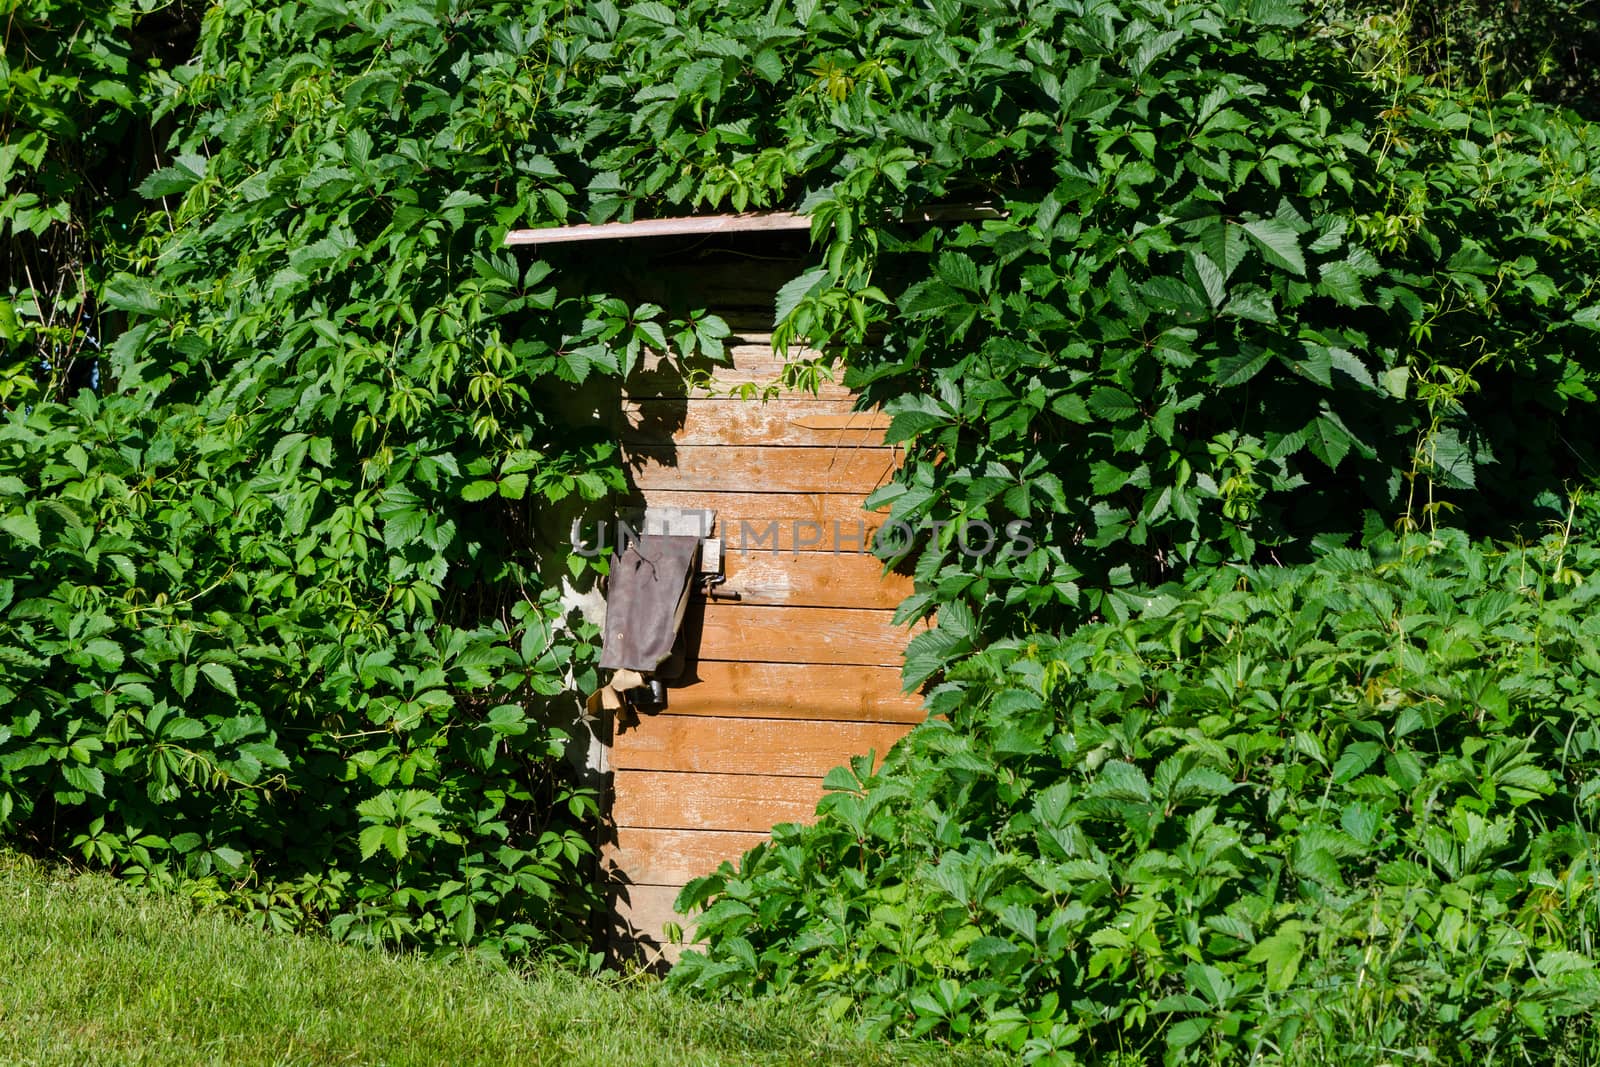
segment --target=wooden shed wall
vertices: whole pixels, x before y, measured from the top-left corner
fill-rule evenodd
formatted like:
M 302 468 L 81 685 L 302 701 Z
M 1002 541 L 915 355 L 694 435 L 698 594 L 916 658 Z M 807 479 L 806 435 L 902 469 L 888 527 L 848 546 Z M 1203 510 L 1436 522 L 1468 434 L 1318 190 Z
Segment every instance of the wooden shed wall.
M 713 508 L 725 547 L 726 588 L 741 593 L 739 601 L 693 601 L 685 625 L 693 655 L 684 677 L 671 684 L 666 711 L 616 728 L 611 749 L 614 836 L 602 854 L 614 901 L 614 949 L 648 959 L 664 951 L 661 933 L 681 885 L 759 843 L 775 823 L 811 819 L 826 771 L 872 749 L 880 756 L 922 716 L 919 697 L 901 693 L 900 666 L 909 632 L 891 622 L 894 607 L 911 591 L 908 577 L 884 574 L 862 538 L 877 523 L 862 507 L 865 496 L 892 475 L 897 453 L 881 444 L 886 420 L 876 412 L 852 412 L 852 394 L 835 383 L 816 395 L 787 393 L 762 403 L 693 391 L 666 368 L 647 368 L 630 380 L 621 407 L 633 505 Z M 746 330 L 731 340 L 732 365 L 715 371 L 717 386 L 772 383 L 784 363 L 763 333 Z M 772 289 L 758 287 L 757 303 L 770 310 Z M 750 302 L 723 289 L 723 303 Z M 746 532 L 768 535 L 758 548 Z

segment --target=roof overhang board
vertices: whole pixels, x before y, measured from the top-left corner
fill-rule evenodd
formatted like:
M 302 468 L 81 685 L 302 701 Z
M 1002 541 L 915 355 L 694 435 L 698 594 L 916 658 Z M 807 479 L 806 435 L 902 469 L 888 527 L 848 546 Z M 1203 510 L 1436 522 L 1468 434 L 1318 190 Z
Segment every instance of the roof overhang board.
M 612 239 L 632 239 L 652 237 L 708 235 L 773 231 L 804 231 L 811 227 L 810 217 L 796 213 L 775 211 L 734 214 L 653 219 L 625 222 L 513 230 L 504 239 L 505 246 L 542 245 Z M 987 205 L 953 205 L 929 208 L 904 222 L 941 222 L 968 221 L 1004 217 L 1005 212 Z

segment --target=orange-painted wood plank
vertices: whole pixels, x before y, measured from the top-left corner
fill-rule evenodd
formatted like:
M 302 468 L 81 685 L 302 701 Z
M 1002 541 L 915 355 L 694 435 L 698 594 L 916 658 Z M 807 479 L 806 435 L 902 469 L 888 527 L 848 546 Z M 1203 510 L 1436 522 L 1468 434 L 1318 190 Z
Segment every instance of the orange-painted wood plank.
M 910 728 L 909 724 L 767 719 L 763 720 L 675 715 L 644 715 L 638 725 L 616 733 L 610 752 L 613 770 L 643 770 L 745 774 L 821 778 L 833 767 L 847 764 L 851 756 L 873 751 L 878 762 Z
M 661 926 L 668 922 L 676 922 L 687 929 L 690 921 L 674 909 L 674 901 L 682 886 L 666 885 L 615 884 L 608 892 L 618 916 L 625 926 L 618 932 L 623 936 L 635 936 L 640 932 L 650 931 L 652 936 L 657 936 Z
M 622 440 L 628 444 L 725 445 L 786 445 L 840 447 L 882 447 L 889 417 L 878 411 L 855 411 L 849 401 L 813 399 L 771 400 L 668 398 L 624 401 Z
M 724 553 L 787 558 L 810 552 L 866 554 L 876 532 L 884 525 L 884 513 L 863 510 L 861 494 L 835 493 L 784 493 L 712 492 L 654 489 L 640 492 L 619 503 L 620 508 L 652 506 L 684 508 L 709 508 L 717 511 L 717 532 L 723 541 Z
M 816 805 L 823 795 L 821 778 L 708 773 L 620 770 L 615 773 L 612 815 L 615 825 L 640 828 L 737 830 L 766 832 L 779 823 L 813 821 Z
M 759 402 L 764 396 L 771 401 L 797 402 L 812 399 L 824 401 L 853 401 L 854 394 L 837 383 L 821 383 L 814 392 L 808 388 L 790 389 L 779 387 L 780 378 L 776 372 L 731 370 L 719 368 L 711 381 L 688 385 L 677 375 L 661 373 L 642 374 L 629 379 L 625 395 L 634 399 L 737 399 L 741 402 Z
M 808 216 L 788 211 L 751 211 L 732 214 L 686 216 L 510 230 L 503 239 L 505 246 L 542 245 L 612 239 L 631 239 L 685 235 L 704 236 L 741 232 L 808 231 L 813 223 Z M 902 224 L 960 221 L 1005 217 L 1005 212 L 988 204 L 934 205 L 910 217 L 899 219 Z
M 913 592 L 914 582 L 908 574 L 883 573 L 881 560 L 861 553 L 802 553 L 798 558 L 766 552 L 750 553 L 725 552 L 723 572 L 727 579 L 719 589 L 740 594 L 739 604 L 755 606 L 790 606 L 894 609 Z
M 703 360 L 705 366 L 762 371 L 780 370 L 787 363 L 815 359 L 817 351 L 796 347 L 791 348 L 787 356 L 780 353 L 772 346 L 770 332 L 757 332 L 753 331 L 725 338 L 723 354 L 717 361 L 701 356 L 692 357 L 687 363 L 691 366 L 699 366 Z M 684 361 L 659 352 L 651 351 L 643 354 L 638 366 L 638 371 L 647 372 L 672 369 Z
M 804 494 L 772 494 L 749 490 L 733 491 L 673 490 L 657 489 L 631 494 L 622 500 L 620 505 L 645 504 L 684 508 L 707 507 L 718 509 L 719 526 L 724 522 L 736 527 L 738 520 L 803 519 L 821 522 L 864 520 L 876 525 L 883 522 L 888 506 L 870 512 L 863 507 L 861 494 L 820 492 Z M 732 536 L 732 529 L 723 531 L 725 536 Z
M 625 460 L 632 482 L 642 490 L 749 491 L 777 493 L 844 492 L 863 496 L 889 480 L 898 464 L 898 450 L 883 448 L 853 447 L 782 447 L 634 445 L 625 447 Z
M 813 359 L 817 353 L 796 349 L 787 356 L 774 351 L 767 339 L 731 339 L 739 342 L 726 346 L 724 359 L 716 361 L 697 356 L 680 363 L 655 353 L 648 354 L 623 384 L 623 396 L 632 399 L 725 396 L 749 384 L 762 391 L 781 382 L 785 368 L 790 364 Z M 852 401 L 855 395 L 838 382 L 842 370 L 834 369 L 818 380 L 816 389 L 777 390 L 777 396 Z
M 649 507 L 716 510 L 717 531 L 726 552 L 787 557 L 814 551 L 835 554 L 868 554 L 885 523 L 887 507 L 869 511 L 862 507 L 865 492 L 787 492 L 709 491 L 701 489 L 648 488 L 635 491 L 617 503 L 623 514 Z M 907 540 L 907 531 L 893 528 L 885 536 L 898 546 Z
M 733 214 L 673 217 L 597 224 L 580 224 L 508 231 L 503 241 L 507 246 L 556 244 L 600 240 L 692 235 L 711 235 L 736 232 L 807 230 L 811 224 L 808 217 L 787 211 L 758 211 Z
M 920 695 L 903 693 L 899 668 L 711 661 L 693 664 L 692 675 L 668 683 L 668 705 L 662 715 L 691 715 L 716 717 L 831 720 L 917 724 L 927 718 Z
M 676 961 L 685 946 L 695 944 L 694 920 L 675 912 L 673 903 L 681 887 L 674 885 L 617 885 L 611 892 L 611 936 L 614 956 L 635 959 L 648 964 L 662 958 L 669 964 Z M 676 924 L 682 932 L 683 942 L 668 939 L 665 928 L 670 923 Z
M 767 839 L 768 835 L 754 832 L 673 830 L 617 828 L 615 843 L 602 848 L 602 868 L 611 880 L 628 886 L 651 885 L 680 887 L 692 879 L 709 873 L 725 860 L 736 862 L 744 852 Z
M 905 648 L 915 630 L 893 624 L 891 610 L 760 606 L 721 601 L 706 603 L 697 600 L 685 622 L 691 634 L 696 633 L 695 624 L 699 622 L 697 656 L 700 661 L 772 662 L 896 667 L 902 664 Z

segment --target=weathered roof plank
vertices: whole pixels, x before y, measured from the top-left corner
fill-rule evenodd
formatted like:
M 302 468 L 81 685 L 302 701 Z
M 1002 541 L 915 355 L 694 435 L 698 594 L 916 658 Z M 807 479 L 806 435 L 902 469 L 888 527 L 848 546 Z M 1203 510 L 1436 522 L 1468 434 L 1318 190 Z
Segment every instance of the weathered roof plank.
M 629 239 L 670 236 L 711 235 L 722 233 L 773 231 L 801 231 L 810 229 L 810 217 L 793 212 L 774 211 L 652 219 L 634 221 L 513 230 L 506 235 L 504 244 L 508 246 L 557 244 L 609 239 Z M 1003 217 L 1003 212 L 989 205 L 949 205 L 929 208 L 911 221 L 934 222 L 971 220 Z

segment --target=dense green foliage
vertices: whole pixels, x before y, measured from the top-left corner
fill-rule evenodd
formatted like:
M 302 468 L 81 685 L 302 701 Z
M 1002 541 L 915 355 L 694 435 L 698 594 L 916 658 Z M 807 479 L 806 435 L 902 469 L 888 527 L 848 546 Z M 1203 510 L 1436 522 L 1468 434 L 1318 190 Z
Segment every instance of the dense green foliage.
M 1351 534 L 1363 501 L 1390 517 L 1426 526 L 1457 508 L 1456 521 L 1484 530 L 1558 514 L 1562 485 L 1589 465 L 1588 445 L 1566 430 L 1592 400 L 1596 131 L 1570 117 L 1509 99 L 1469 108 L 1420 84 L 1395 102 L 1342 70 L 1336 57 L 1288 35 L 1286 11 L 1242 29 L 1220 7 L 1198 3 L 1090 34 L 1065 24 L 1037 35 L 1064 43 L 1047 68 L 1028 24 L 997 51 L 1018 58 L 1009 69 L 979 62 L 980 37 L 960 69 L 993 79 L 967 91 L 1018 100 L 1000 156 L 981 158 L 1002 131 L 968 134 L 965 122 L 928 115 L 918 135 L 936 139 L 923 178 L 944 193 L 978 166 L 1017 167 L 1031 194 L 1006 190 L 1007 219 L 882 245 L 878 273 L 904 278 L 887 342 L 851 352 L 851 377 L 897 416 L 888 436 L 909 446 L 908 475 L 876 496 L 899 522 L 946 525 L 915 561 L 920 587 L 906 614 L 950 603 L 946 624 L 914 646 L 910 677 L 920 681 L 975 633 L 1015 632 L 1020 615 L 1046 627 L 1093 612 L 1119 613 L 1136 590 L 1197 562 L 1294 556 Z M 962 524 L 982 519 L 994 526 L 1026 519 L 1039 548 L 1026 558 L 977 569 L 959 548 Z M 853 286 L 847 268 L 819 280 L 819 300 Z
M 699 920 L 710 955 L 691 954 L 672 976 L 681 984 L 764 992 L 792 990 L 844 1010 L 859 1003 L 876 1031 L 970 1035 L 1045 1062 L 1090 1062 L 1119 1051 L 1172 1063 L 1246 1062 L 1259 1055 L 1291 1062 L 1554 1062 L 1562 1052 L 1590 1055 L 1600 984 L 1593 947 L 1600 919 L 1594 832 L 1600 785 L 1600 622 L 1593 614 L 1600 546 L 1555 535 L 1529 548 L 1490 552 L 1453 533 L 1336 551 L 1312 566 L 1211 571 L 1150 602 L 1125 622 L 1088 625 L 1063 638 L 1002 641 L 967 660 L 931 697 L 944 718 L 918 727 L 877 772 L 836 770 L 814 827 L 781 827 L 772 843 L 684 891 L 687 902 L 717 901 Z
M 144 177 L 139 190 L 174 209 L 154 218 L 144 244 L 120 249 L 130 269 L 101 287 L 103 305 L 142 321 L 110 344 L 99 390 L 12 408 L 0 436 L 0 491 L 8 499 L 3 668 L 6 721 L 0 728 L 0 818 L 16 831 L 160 884 L 185 876 L 282 927 L 333 919 L 334 932 L 363 939 L 479 943 L 510 951 L 584 942 L 594 894 L 586 833 L 596 796 L 567 783 L 560 759 L 566 738 L 541 705 L 592 682 L 591 629 L 568 613 L 539 572 L 532 503 L 599 497 L 618 481 L 606 432 L 560 427 L 565 392 L 529 404 L 531 382 L 557 362 L 530 369 L 527 342 L 513 352 L 487 323 L 558 303 L 533 270 L 468 254 L 491 239 L 462 217 L 487 201 L 457 183 L 505 161 L 506 143 L 483 138 L 484 111 L 402 96 L 419 56 L 448 70 L 433 19 L 405 23 L 419 39 L 399 51 L 390 25 L 345 36 L 336 65 L 317 15 L 284 40 L 277 14 L 242 5 L 210 14 L 196 63 L 151 78 L 160 110 L 182 118 L 170 163 Z M 621 310 L 566 300 L 544 320 L 556 337 L 610 338 Z M 376 55 L 397 72 L 365 100 L 349 91 Z M 514 84 L 518 59 L 496 51 L 482 78 Z
M 68 408 L 37 407 L 0 431 L 8 461 L 0 486 L 12 499 L 13 574 L 0 587 L 8 613 L 0 810 L 23 835 L 49 835 L 144 882 L 213 875 L 250 895 L 240 902 L 290 926 L 341 911 L 352 936 L 444 936 L 443 920 L 461 941 L 490 932 L 541 942 L 560 929 L 553 916 L 583 909 L 584 898 L 570 895 L 589 849 L 577 829 L 559 820 L 591 811 L 594 798 L 551 781 L 562 737 L 529 719 L 525 697 L 561 690 L 586 635 L 552 635 L 549 597 L 514 604 L 515 639 L 503 625 L 417 627 L 407 613 L 403 544 L 372 562 L 352 546 L 352 525 L 381 516 L 388 528 L 413 527 L 412 567 L 440 573 L 496 530 L 492 520 L 457 535 L 449 523 L 370 491 L 348 502 L 326 499 L 352 483 L 331 474 L 296 491 L 286 483 L 320 443 L 303 435 L 282 438 L 278 465 L 263 464 L 248 446 L 190 452 L 193 412 L 179 407 L 137 439 L 145 413 L 139 396 L 95 397 L 86 392 Z M 382 616 L 358 626 L 363 608 L 388 607 Z
M 908 462 L 875 500 L 912 528 L 917 591 L 901 612 L 940 620 L 909 647 L 907 681 L 932 683 L 949 724 L 922 727 L 884 773 L 828 800 L 823 820 L 690 893 L 711 906 L 712 961 L 683 969 L 686 984 L 858 998 L 881 1028 L 937 1028 L 1042 1055 L 1081 1039 L 1104 1049 L 1169 1048 L 1174 1060 L 1312 1040 L 1344 1021 L 1405 1027 L 1427 1003 L 1448 1049 L 1529 1049 L 1590 996 L 1589 971 L 1564 952 L 1587 932 L 1584 820 L 1548 794 L 1587 768 L 1560 683 L 1587 685 L 1575 605 L 1442 533 L 1435 559 L 1375 567 L 1348 553 L 1365 506 L 1402 528 L 1507 533 L 1563 514 L 1565 493 L 1592 474 L 1600 271 L 1599 132 L 1574 115 L 1393 58 L 1413 26 L 1312 22 L 1294 0 L 927 0 L 923 4 L 434 0 L 223 0 L 203 15 L 19 0 L 8 35 L 4 227 L 51 281 L 8 265 L 0 317 L 8 366 L 0 441 L 0 822 L 9 836 L 219 899 L 281 928 L 321 923 L 358 940 L 583 953 L 594 894 L 587 829 L 597 798 L 565 772 L 576 693 L 593 685 L 594 636 L 565 593 L 594 575 L 561 545 L 566 519 L 624 486 L 605 399 L 646 348 L 716 359 L 727 327 L 698 309 L 615 296 L 620 258 L 503 252 L 507 227 L 791 206 L 811 214 L 817 263 L 778 294 L 778 341 L 807 340 L 886 411 Z M 974 562 L 961 537 L 973 522 L 1026 524 L 1028 550 Z M 978 201 L 997 216 L 956 226 L 911 222 L 930 204 Z M 1407 625 L 1349 590 L 1369 587 L 1438 617 Z M 1249 654 L 1262 676 L 1245 690 L 1208 676 Z M 117 183 L 85 184 L 98 159 L 129 165 Z M 1521 776 L 1486 794 L 1465 767 Z M 1336 550 L 1321 571 L 1264 568 Z
M 105 319 L 94 292 L 105 279 L 109 257 L 142 206 L 133 189 L 150 158 L 146 88 L 150 62 L 171 49 L 169 11 L 148 3 L 46 2 L 6 3 L 0 39 L 0 285 L 0 404 L 10 405 L 40 396 L 69 395 L 90 382 L 95 351 L 118 325 Z
M 541 716 L 541 702 L 590 683 L 591 635 L 537 573 L 531 502 L 601 496 L 616 479 L 606 433 L 555 429 L 566 395 L 528 404 L 529 373 L 483 331 L 485 319 L 556 302 L 508 259 L 472 262 L 462 248 L 490 243 L 461 217 L 486 199 L 459 191 L 454 175 L 484 169 L 450 145 L 481 140 L 476 111 L 431 112 L 458 133 L 422 127 L 385 91 L 357 119 L 386 139 L 375 158 L 370 135 L 345 136 L 345 115 L 330 115 L 315 139 L 281 140 L 315 79 L 250 7 L 211 13 L 197 63 L 152 80 L 159 111 L 185 107 L 172 163 L 146 176 L 139 189 L 179 210 L 156 218 L 147 245 L 119 249 L 133 270 L 99 289 L 103 306 L 147 321 L 118 337 L 92 394 L 53 369 L 89 339 L 90 327 L 7 335 L 26 382 L 1 434 L 0 489 L 8 500 L 3 722 L 0 726 L 0 819 L 15 831 L 160 884 L 185 876 L 282 927 L 333 919 L 335 932 L 365 939 L 482 943 L 508 950 L 587 941 L 591 847 L 579 824 L 594 813 L 594 794 L 565 783 L 562 733 Z M 39 8 L 40 40 L 93 57 L 131 19 Z M 332 144 L 371 166 L 363 200 L 345 182 L 322 189 L 323 213 L 291 203 L 313 162 Z M 206 216 L 205 159 L 214 174 L 256 175 L 270 156 L 281 179 L 274 196 L 229 193 L 225 224 Z M 60 187 L 73 155 L 44 143 L 20 161 L 41 190 Z M 598 336 L 617 311 L 583 321 L 589 301 L 567 301 L 550 324 Z M 349 45 L 388 57 L 394 38 L 385 28 Z M 438 191 L 416 180 L 437 140 Z M 128 118 L 85 106 L 76 127 Z M 135 76 L 109 100 L 135 114 Z M 244 59 L 262 44 L 278 82 Z M 77 105 L 76 82 L 45 86 Z M 60 206 L 51 223 L 89 226 Z M 213 93 L 217 111 L 205 111 L 196 83 Z M 28 224 L 10 199 L 14 234 Z M 364 74 L 351 56 L 342 83 Z M 62 146 L 75 129 L 57 117 Z M 317 48 L 309 23 L 299 43 Z
M 1539 99 L 1565 104 L 1593 118 L 1600 88 L 1600 10 L 1589 0 L 1331 0 L 1308 6 L 1331 31 L 1344 37 L 1358 64 L 1394 77 L 1423 77 L 1464 95 L 1479 91 L 1494 95 L 1524 90 Z
M 949 679 L 931 705 L 949 720 L 921 727 L 878 774 L 837 775 L 814 829 L 796 829 L 686 892 L 711 951 L 679 967 L 675 980 L 695 988 L 794 992 L 844 1009 L 861 1003 L 878 1029 L 973 1036 L 1040 1058 L 1123 1054 L 1197 1063 L 1248 1057 L 1382 1062 L 1398 1049 L 1461 1061 L 1555 1055 L 1593 1021 L 1591 821 L 1574 794 L 1593 785 L 1593 645 L 1573 621 L 1588 594 L 1556 595 L 1594 560 L 1492 559 L 1448 533 L 1422 562 L 1378 565 L 1340 549 L 1361 531 L 1364 506 L 1405 529 L 1511 532 L 1562 517 L 1564 492 L 1593 475 L 1593 446 L 1580 429 L 1595 398 L 1597 131 L 1568 113 L 1389 69 L 1368 76 L 1286 4 L 1032 6 L 1017 20 L 963 23 L 957 8 L 882 16 L 831 68 L 864 73 L 837 91 L 838 124 L 863 166 L 809 198 L 827 244 L 822 265 L 779 300 L 787 325 L 844 356 L 848 378 L 895 416 L 888 436 L 910 451 L 904 475 L 876 496 L 898 522 L 940 529 L 920 544 L 907 618 L 937 607 L 940 626 L 910 645 L 908 681 Z M 995 197 L 1007 217 L 939 232 L 870 224 L 923 197 Z M 977 565 L 961 544 L 963 523 L 1027 521 L 1034 551 Z M 1328 554 L 1309 570 L 1234 569 Z M 895 67 L 876 90 L 867 77 L 891 55 Z

